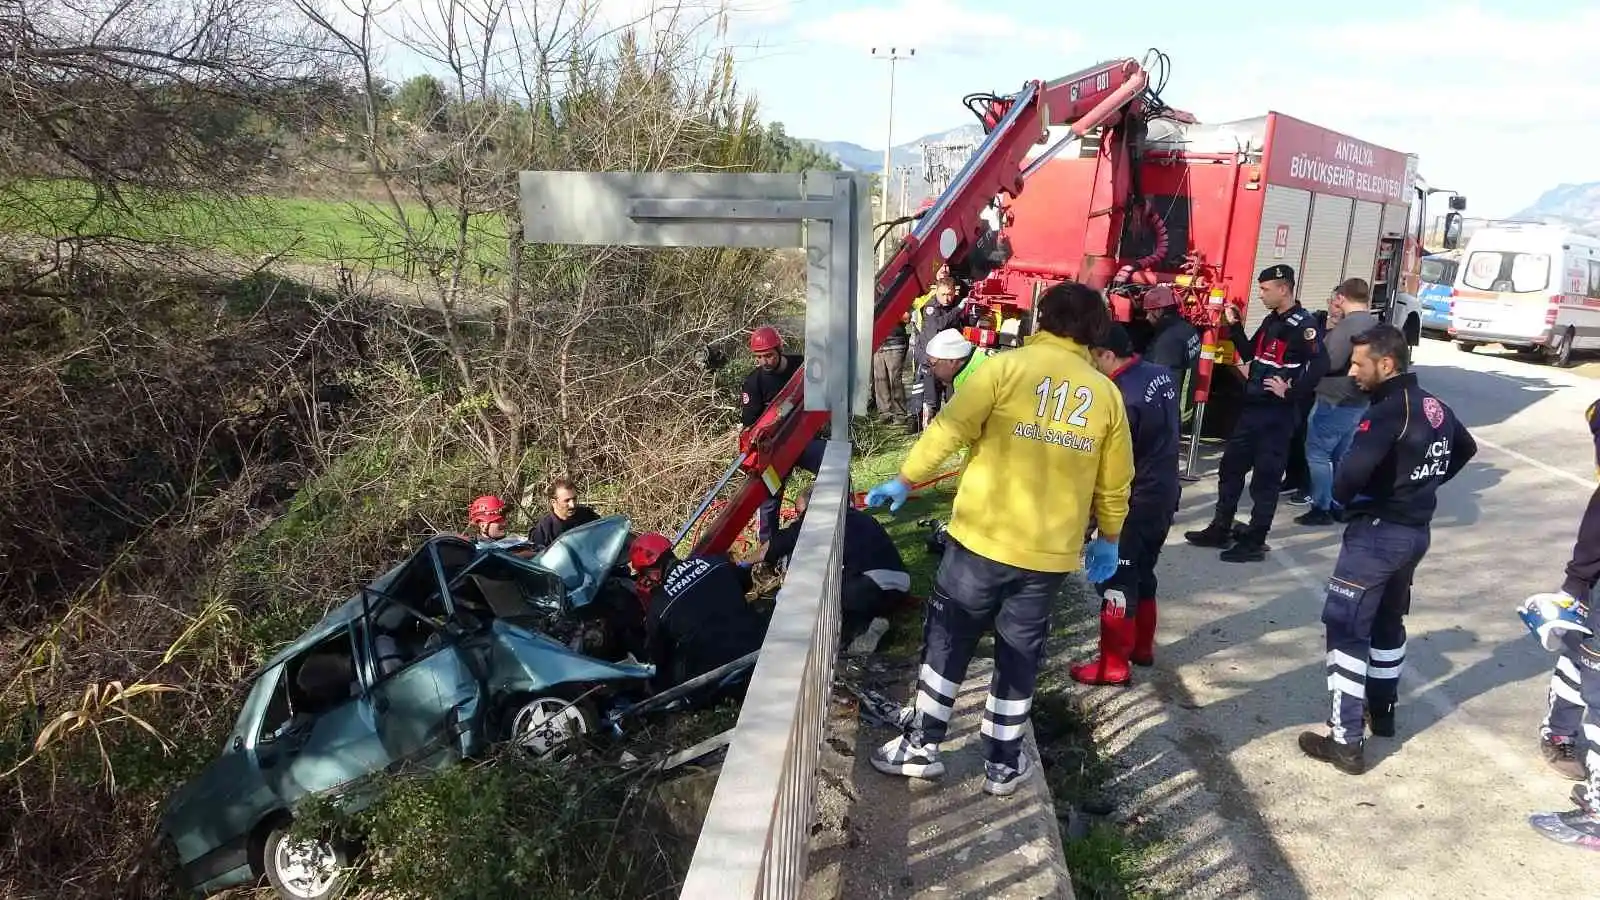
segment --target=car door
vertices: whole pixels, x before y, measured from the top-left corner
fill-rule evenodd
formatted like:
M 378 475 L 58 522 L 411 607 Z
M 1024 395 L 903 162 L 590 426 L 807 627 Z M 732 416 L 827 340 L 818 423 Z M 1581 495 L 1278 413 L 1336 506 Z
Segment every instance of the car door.
M 296 680 L 294 715 L 268 741 L 257 741 L 257 764 L 281 801 L 291 807 L 305 796 L 350 790 L 363 779 L 386 768 L 390 760 L 380 738 L 371 702 L 360 693 L 360 681 L 355 679 L 355 652 L 352 628 L 347 625 L 287 663 L 288 677 Z M 337 695 L 338 678 L 309 679 L 305 670 L 315 661 L 328 671 L 348 671 L 351 677 L 343 687 L 343 697 Z M 307 681 L 320 681 L 321 691 L 306 690 Z
M 390 768 L 446 766 L 472 750 L 470 738 L 479 720 L 480 684 L 453 636 L 440 631 L 435 625 L 403 609 L 393 609 L 380 618 L 414 639 L 396 668 L 375 664 L 369 670 L 372 681 L 367 694 L 376 717 L 377 732 Z M 385 633 L 372 628 L 366 632 L 372 642 L 366 649 L 377 659 L 377 642 Z

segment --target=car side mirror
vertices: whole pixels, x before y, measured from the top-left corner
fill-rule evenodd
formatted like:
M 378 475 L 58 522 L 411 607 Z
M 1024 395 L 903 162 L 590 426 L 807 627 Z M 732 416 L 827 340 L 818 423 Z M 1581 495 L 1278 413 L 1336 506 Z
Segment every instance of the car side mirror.
M 1453 211 L 1445 215 L 1443 245 L 1446 250 L 1453 250 L 1459 246 L 1463 223 L 1463 216 L 1458 212 Z
M 245 743 L 242 736 L 235 736 L 232 743 L 232 749 L 236 752 L 243 751 Z

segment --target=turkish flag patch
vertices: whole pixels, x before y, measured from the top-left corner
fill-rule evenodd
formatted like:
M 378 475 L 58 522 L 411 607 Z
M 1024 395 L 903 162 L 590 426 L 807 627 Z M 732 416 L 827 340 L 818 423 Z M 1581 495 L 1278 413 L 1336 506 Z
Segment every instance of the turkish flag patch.
M 1357 430 L 1359 432 L 1366 432 L 1370 430 L 1370 419 L 1363 419 L 1359 424 Z

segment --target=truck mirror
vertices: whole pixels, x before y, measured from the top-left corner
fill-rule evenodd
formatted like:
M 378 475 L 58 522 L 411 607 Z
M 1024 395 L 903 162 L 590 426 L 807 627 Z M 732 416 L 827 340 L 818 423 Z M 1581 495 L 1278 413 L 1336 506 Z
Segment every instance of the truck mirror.
M 1448 208 L 1455 211 L 1464 211 L 1466 208 L 1466 199 L 1463 195 L 1455 194 L 1448 199 Z
M 1446 215 L 1444 226 L 1443 245 L 1446 250 L 1454 250 L 1459 246 L 1461 235 L 1463 219 L 1460 213 L 1452 211 Z

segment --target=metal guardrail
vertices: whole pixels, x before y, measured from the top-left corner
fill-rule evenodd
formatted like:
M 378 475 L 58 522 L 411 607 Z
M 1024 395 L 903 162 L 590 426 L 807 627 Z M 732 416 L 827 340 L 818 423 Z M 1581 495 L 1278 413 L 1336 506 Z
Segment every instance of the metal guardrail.
M 799 897 L 807 872 L 810 829 L 815 810 L 816 774 L 837 653 L 845 508 L 849 502 L 850 443 L 838 440 L 828 442 L 809 505 L 736 726 L 679 900 L 772 900 Z

